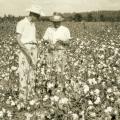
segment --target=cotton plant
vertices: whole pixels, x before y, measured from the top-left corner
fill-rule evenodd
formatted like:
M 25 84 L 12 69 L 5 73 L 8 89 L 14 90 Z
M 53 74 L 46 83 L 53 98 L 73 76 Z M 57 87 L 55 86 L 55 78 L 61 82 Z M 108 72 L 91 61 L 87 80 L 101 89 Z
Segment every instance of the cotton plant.
M 87 94 L 85 93 L 89 92 L 89 86 L 87 84 L 83 84 L 84 93 Z
M 3 119 L 4 115 L 3 111 L 0 111 L 0 118 Z
M 89 78 L 88 81 L 90 85 L 94 85 L 97 84 L 97 80 L 96 82 L 95 78 Z
M 0 110 L 0 116 L 1 120 L 6 114 L 8 119 L 12 119 L 12 109 L 10 111 L 9 108 L 15 108 L 17 112 L 20 111 L 21 107 L 27 107 L 28 114 L 33 108 L 34 111 L 38 106 L 38 111 L 36 111 L 36 115 L 39 119 L 44 120 L 47 115 L 49 119 L 57 120 L 59 115 L 56 114 L 64 110 L 65 114 L 61 113 L 62 116 L 66 116 L 69 115 L 72 119 L 76 120 L 80 120 L 79 115 L 76 111 L 80 111 L 84 110 L 83 113 L 79 113 L 83 116 L 82 120 L 86 119 L 88 114 L 90 120 L 95 120 L 99 118 L 97 114 L 99 110 L 103 111 L 98 113 L 102 116 L 106 115 L 106 119 L 108 119 L 110 115 L 113 111 L 118 115 L 118 107 L 120 102 L 119 95 L 120 97 L 119 86 L 120 83 L 119 70 L 120 63 L 119 58 L 120 54 L 119 43 L 119 34 L 115 32 L 114 28 L 108 26 L 108 28 L 102 27 L 104 28 L 103 33 L 99 32 L 98 27 L 95 33 L 91 30 L 87 29 L 84 31 L 77 32 L 76 29 L 79 25 L 75 22 L 76 26 L 69 24 L 68 25 L 71 29 L 72 33 L 76 38 L 70 41 L 71 47 L 67 52 L 68 60 L 69 64 L 66 66 L 64 75 L 65 79 L 65 90 L 63 90 L 63 86 L 58 81 L 58 86 L 54 83 L 54 79 L 52 77 L 52 81 L 49 81 L 49 76 L 50 75 L 46 74 L 51 72 L 49 67 L 46 69 L 45 61 L 41 62 L 40 60 L 44 57 L 43 53 L 38 60 L 37 69 L 37 74 L 36 79 L 38 80 L 37 85 L 37 100 L 34 99 L 34 97 L 29 100 L 27 105 L 22 102 L 17 102 L 17 96 L 13 95 L 9 98 L 10 95 L 6 95 L 9 91 L 9 87 L 6 86 L 9 81 L 9 75 L 12 74 L 12 80 L 18 81 L 17 74 L 14 74 L 18 68 L 17 63 L 17 59 L 15 53 L 18 46 L 14 44 L 13 48 L 13 44 L 16 38 L 12 36 L 14 36 L 13 29 L 8 31 L 9 36 L 2 32 L 1 36 L 7 36 L 1 40 L 0 53 L 4 55 L 0 57 L 0 62 L 3 66 L 8 65 L 5 69 L 1 68 L 0 75 L 0 80 L 8 81 L 5 85 L 6 87 L 0 87 L 0 91 L 5 94 L 0 94 L 0 101 L 7 107 Z M 17 91 L 17 85 L 14 85 L 14 90 L 11 92 Z M 57 116 L 52 117 L 53 113 Z M 43 24 L 44 30 L 46 25 Z M 23 113 L 23 117 L 27 115 Z M 17 84 L 17 81 L 12 83 Z M 3 47 L 5 51 L 1 50 Z M 37 32 L 41 33 L 41 30 Z M 56 72 L 54 76 L 57 76 Z M 39 47 L 42 49 L 42 46 Z M 8 26 L 6 30 L 7 32 Z
M 97 97 L 94 103 L 95 105 L 96 103 L 96 105 L 101 103 L 101 98 L 99 97 Z

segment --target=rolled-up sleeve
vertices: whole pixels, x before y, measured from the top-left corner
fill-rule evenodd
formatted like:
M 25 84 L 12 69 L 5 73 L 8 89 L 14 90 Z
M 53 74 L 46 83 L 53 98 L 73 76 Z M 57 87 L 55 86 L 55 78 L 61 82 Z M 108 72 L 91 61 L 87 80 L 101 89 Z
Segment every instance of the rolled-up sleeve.
M 49 40 L 49 27 L 45 32 L 44 37 L 43 35 L 43 40 Z
M 20 22 L 18 22 L 16 28 L 16 33 L 21 34 L 23 33 L 24 25 Z
M 71 37 L 70 32 L 68 28 L 67 27 L 64 31 L 64 41 L 66 41 L 70 39 L 71 39 Z
M 71 37 L 69 29 L 67 29 L 66 32 L 66 39 L 69 39 L 67 40 L 71 39 Z

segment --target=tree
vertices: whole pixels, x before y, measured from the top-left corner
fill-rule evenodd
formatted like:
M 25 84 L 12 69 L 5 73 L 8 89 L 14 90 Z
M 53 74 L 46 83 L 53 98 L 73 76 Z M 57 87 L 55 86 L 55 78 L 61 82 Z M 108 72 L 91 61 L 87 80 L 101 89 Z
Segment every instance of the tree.
M 93 17 L 91 13 L 88 13 L 87 18 L 87 20 L 88 22 L 93 21 Z
M 77 13 L 74 15 L 74 16 L 73 20 L 78 21 L 82 21 L 82 17 L 81 14 Z
M 105 21 L 105 18 L 103 14 L 101 14 L 100 17 L 100 21 Z
M 116 18 L 116 22 L 117 20 L 119 23 L 120 19 L 120 16 L 117 16 Z

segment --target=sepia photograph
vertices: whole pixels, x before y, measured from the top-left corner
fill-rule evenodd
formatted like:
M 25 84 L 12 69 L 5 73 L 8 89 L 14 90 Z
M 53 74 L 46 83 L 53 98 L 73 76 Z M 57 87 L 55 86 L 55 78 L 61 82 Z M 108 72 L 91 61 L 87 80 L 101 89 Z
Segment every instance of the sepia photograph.
M 120 0 L 0 0 L 0 120 L 120 120 Z

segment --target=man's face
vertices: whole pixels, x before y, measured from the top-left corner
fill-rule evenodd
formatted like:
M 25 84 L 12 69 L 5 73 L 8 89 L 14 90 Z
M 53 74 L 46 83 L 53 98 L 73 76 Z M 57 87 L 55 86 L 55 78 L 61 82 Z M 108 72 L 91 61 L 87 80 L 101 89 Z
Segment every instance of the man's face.
M 32 22 L 35 22 L 39 20 L 40 16 L 40 15 L 33 13 L 31 15 Z
M 55 28 L 59 28 L 61 24 L 61 22 L 53 22 L 53 24 Z
M 39 17 L 35 16 L 32 16 L 32 21 L 35 22 L 39 20 Z

